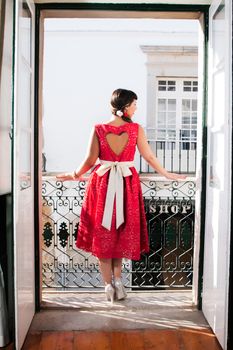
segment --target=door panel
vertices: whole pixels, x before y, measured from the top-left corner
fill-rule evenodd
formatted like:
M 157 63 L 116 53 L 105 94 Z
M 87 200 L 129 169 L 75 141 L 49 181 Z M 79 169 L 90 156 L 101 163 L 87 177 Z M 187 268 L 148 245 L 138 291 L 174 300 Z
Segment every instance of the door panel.
M 33 44 L 34 5 L 28 1 L 17 1 L 16 20 L 16 59 L 15 82 L 15 98 L 14 125 L 15 129 L 14 166 L 14 195 L 15 201 L 14 205 L 15 259 L 15 299 L 16 303 L 15 307 L 16 313 L 16 349 L 21 348 L 35 312 L 35 292 L 34 288 L 35 284 L 34 267 L 34 195 L 33 172 L 34 151 L 33 136 L 33 123 L 34 119 L 33 110 Z
M 208 140 L 207 163 L 206 217 L 205 234 L 204 261 L 203 290 L 203 312 L 223 348 L 226 349 L 228 301 L 229 259 L 230 225 L 230 192 L 231 184 L 230 179 L 231 165 L 231 146 L 230 107 L 229 96 L 231 71 L 230 64 L 230 24 L 231 4 L 230 0 L 223 1 L 215 0 L 210 7 L 209 20 L 209 53 L 208 116 L 207 120 Z
M 0 91 L 0 162 L 1 166 L 0 187 L 0 195 L 11 193 L 11 128 L 12 106 L 12 91 L 11 87 L 12 81 L 12 49 L 13 27 L 13 0 L 8 1 L 2 2 L 1 6 L 5 6 L 5 14 L 4 19 L 0 17 L 0 22 L 3 19 L 3 23 L 0 23 Z M 1 37 L 4 36 L 4 39 Z

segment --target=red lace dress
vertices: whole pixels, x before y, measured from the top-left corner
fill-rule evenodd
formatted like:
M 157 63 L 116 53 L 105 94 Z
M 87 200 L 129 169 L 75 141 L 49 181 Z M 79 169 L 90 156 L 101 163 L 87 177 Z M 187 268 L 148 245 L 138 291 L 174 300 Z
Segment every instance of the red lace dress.
M 132 174 L 123 178 L 123 205 L 124 221 L 117 230 L 116 225 L 116 199 L 114 202 L 111 226 L 110 230 L 102 226 L 102 222 L 108 185 L 110 171 L 107 171 L 103 176 L 99 176 L 95 171 L 102 165 L 98 164 L 91 173 L 87 186 L 81 212 L 77 238 L 76 246 L 100 258 L 127 258 L 133 260 L 140 260 L 140 254 L 149 251 L 148 234 L 142 194 L 138 173 L 134 167 L 129 168 Z M 120 126 L 115 126 L 107 124 L 99 124 L 94 127 L 99 140 L 100 151 L 99 155 L 99 159 L 113 162 L 125 162 L 134 160 L 138 131 L 138 123 L 127 123 Z M 113 151 L 108 142 L 106 137 L 107 133 L 119 135 L 123 133 L 128 133 L 128 141 L 122 152 L 118 155 Z

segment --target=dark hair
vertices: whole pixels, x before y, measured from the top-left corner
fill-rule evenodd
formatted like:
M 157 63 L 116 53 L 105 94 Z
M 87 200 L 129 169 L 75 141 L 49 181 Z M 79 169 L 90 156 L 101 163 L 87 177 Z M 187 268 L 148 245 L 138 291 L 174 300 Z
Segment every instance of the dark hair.
M 125 107 L 129 106 L 134 100 L 137 100 L 137 96 L 133 91 L 124 89 L 116 89 L 112 94 L 111 100 L 112 112 L 115 116 L 117 111 L 121 111 L 123 114 L 124 112 Z M 123 115 L 122 118 L 124 121 L 128 122 L 132 122 L 132 120 L 128 117 Z

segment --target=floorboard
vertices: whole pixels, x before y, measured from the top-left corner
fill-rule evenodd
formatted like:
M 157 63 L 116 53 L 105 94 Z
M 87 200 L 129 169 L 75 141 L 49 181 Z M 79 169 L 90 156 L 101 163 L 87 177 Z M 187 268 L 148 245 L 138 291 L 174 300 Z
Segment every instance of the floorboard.
M 23 350 L 96 350 L 169 350 L 220 350 L 222 349 L 213 333 L 209 330 L 204 329 L 196 330 L 188 329 L 166 330 L 147 330 L 141 329 L 143 330 L 115 331 L 68 331 L 50 332 L 46 331 L 29 333 L 22 349 Z
M 43 295 L 43 302 L 41 311 L 35 314 L 22 350 L 222 350 L 215 336 L 212 332 L 202 312 L 193 305 L 191 291 L 163 292 L 154 292 L 130 292 L 126 299 L 113 305 L 106 301 L 104 293 L 48 293 Z

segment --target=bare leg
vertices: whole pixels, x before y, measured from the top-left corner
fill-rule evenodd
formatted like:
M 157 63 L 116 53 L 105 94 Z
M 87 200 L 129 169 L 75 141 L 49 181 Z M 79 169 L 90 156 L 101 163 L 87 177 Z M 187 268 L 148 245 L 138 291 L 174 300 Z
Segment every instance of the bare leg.
M 102 276 L 103 280 L 105 284 L 105 292 L 107 299 L 108 300 L 110 300 L 113 304 L 115 291 L 112 285 L 112 272 L 113 274 L 112 267 L 112 259 L 105 259 L 99 258 L 99 263 Z
M 113 283 L 112 282 L 112 259 L 107 259 L 99 258 L 99 263 L 102 276 L 103 280 L 105 284 L 105 285 Z
M 112 259 L 112 269 L 114 277 L 114 279 L 120 279 L 121 277 L 122 261 L 122 259 L 119 259 L 116 258 Z
M 114 278 L 114 282 L 116 298 L 118 300 L 125 299 L 127 295 L 125 289 L 121 280 L 122 260 L 122 259 L 113 259 L 112 262 L 112 267 Z

